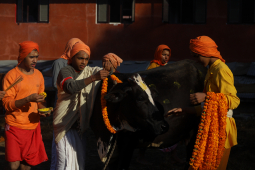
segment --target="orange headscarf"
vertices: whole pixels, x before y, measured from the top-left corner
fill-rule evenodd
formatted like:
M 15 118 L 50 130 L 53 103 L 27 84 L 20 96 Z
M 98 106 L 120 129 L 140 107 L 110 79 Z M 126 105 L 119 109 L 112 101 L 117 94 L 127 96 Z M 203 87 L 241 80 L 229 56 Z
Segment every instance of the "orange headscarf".
M 113 53 L 109 53 L 105 55 L 102 60 L 104 61 L 102 62 L 107 61 L 109 61 L 109 59 L 115 69 L 119 66 L 121 65 L 119 64 L 123 62 L 123 60 L 115 54 Z
M 72 48 L 71 52 L 70 53 L 70 58 L 68 60 L 68 64 L 71 64 L 72 62 L 72 60 L 71 60 L 73 56 L 79 52 L 79 51 L 83 51 L 87 53 L 89 56 L 90 58 L 90 54 L 91 54 L 89 46 L 85 45 L 87 44 L 81 43 L 76 43 Z
M 20 46 L 18 60 L 18 66 L 26 57 L 26 56 L 34 50 L 37 50 L 39 54 L 39 45 L 36 43 L 32 41 L 25 41 L 21 43 L 19 43 Z
M 154 56 L 154 60 L 151 61 L 151 63 L 156 63 L 162 66 L 166 65 L 162 63 L 162 53 L 164 49 L 169 50 L 169 60 L 171 56 L 171 49 L 166 45 L 159 45 L 156 50 Z M 168 59 L 167 63 L 169 61 Z
M 70 57 L 70 53 L 72 49 L 73 46 L 77 43 L 83 43 L 84 44 L 80 39 L 76 38 L 73 38 L 69 40 L 66 45 L 64 53 L 60 58 L 62 58 L 66 60 L 68 60 Z
M 190 50 L 195 53 L 205 57 L 214 57 L 218 58 L 225 63 L 225 61 L 220 54 L 220 53 L 217 49 L 218 46 L 216 44 L 210 37 L 206 36 L 200 36 L 195 39 L 191 39 L 190 42 Z

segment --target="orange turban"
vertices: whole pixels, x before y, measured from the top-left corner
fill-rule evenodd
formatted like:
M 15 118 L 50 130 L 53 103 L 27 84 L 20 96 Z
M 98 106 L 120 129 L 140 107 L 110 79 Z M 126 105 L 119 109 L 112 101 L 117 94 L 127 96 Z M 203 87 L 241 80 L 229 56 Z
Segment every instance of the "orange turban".
M 70 57 L 70 53 L 73 47 L 76 43 L 83 43 L 84 44 L 80 39 L 76 38 L 71 38 L 73 39 L 70 39 L 66 45 L 64 53 L 60 58 L 62 58 L 66 60 L 68 60 Z
M 154 60 L 151 61 L 151 63 L 156 63 L 162 66 L 166 65 L 164 64 L 162 64 L 162 54 L 163 50 L 169 50 L 169 60 L 171 56 L 171 49 L 166 45 L 159 45 L 156 50 L 154 56 Z M 169 61 L 168 59 L 167 63 Z
M 70 53 L 70 57 L 68 61 L 68 64 L 71 64 L 72 60 L 71 60 L 73 56 L 77 54 L 79 51 L 83 51 L 87 53 L 89 56 L 90 58 L 90 50 L 89 46 L 85 45 L 87 44 L 81 43 L 76 43 L 72 48 L 71 52 Z
M 115 54 L 113 53 L 109 53 L 107 54 L 103 57 L 103 62 L 106 61 L 110 61 L 115 69 L 119 66 L 121 65 L 119 64 L 123 62 L 123 60 Z
M 26 57 L 26 56 L 34 50 L 37 50 L 39 54 L 39 45 L 36 43 L 32 41 L 25 41 L 21 43 L 19 43 L 20 46 L 18 60 L 18 66 Z
M 210 37 L 206 36 L 200 36 L 195 39 L 191 39 L 190 42 L 190 50 L 195 53 L 198 54 L 199 54 L 204 57 L 214 57 L 218 58 L 222 61 L 225 62 L 225 61 L 220 54 L 220 53 L 217 49 L 218 46 L 216 44 Z

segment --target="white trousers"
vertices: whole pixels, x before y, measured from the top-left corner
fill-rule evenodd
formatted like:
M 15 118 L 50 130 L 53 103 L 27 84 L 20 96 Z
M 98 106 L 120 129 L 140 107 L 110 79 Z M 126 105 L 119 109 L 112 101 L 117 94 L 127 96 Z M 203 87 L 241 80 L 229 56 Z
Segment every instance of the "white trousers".
M 73 129 L 70 129 L 60 141 L 59 141 L 56 145 L 54 140 L 52 143 L 52 156 L 51 169 L 49 170 L 85 170 L 85 141 L 81 141 L 86 139 L 85 138 L 85 137 L 81 140 L 80 136 L 79 136 L 77 131 Z

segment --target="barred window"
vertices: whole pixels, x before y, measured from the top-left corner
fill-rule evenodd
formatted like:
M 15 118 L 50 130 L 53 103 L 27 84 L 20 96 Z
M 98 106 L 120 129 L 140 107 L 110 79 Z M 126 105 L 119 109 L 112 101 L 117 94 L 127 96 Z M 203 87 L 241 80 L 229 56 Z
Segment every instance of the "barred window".
M 30 22 L 49 22 L 49 0 L 17 0 L 16 6 L 17 4 L 16 13 L 16 22 L 19 23 L 25 22 L 23 23 Z
M 205 24 L 206 22 L 207 0 L 163 0 L 163 12 L 162 21 L 166 23 L 175 24 Z
M 254 24 L 255 22 L 255 0 L 228 0 L 228 23 L 231 24 Z
M 135 0 L 97 0 L 97 22 L 100 23 L 130 23 L 134 22 L 134 14 Z

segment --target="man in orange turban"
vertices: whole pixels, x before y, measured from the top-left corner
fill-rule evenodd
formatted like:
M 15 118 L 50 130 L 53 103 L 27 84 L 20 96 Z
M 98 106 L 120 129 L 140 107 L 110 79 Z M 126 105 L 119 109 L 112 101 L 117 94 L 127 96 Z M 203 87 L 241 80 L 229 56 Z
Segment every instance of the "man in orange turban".
M 196 105 L 201 103 L 201 106 L 197 106 L 192 108 L 177 108 L 173 109 L 168 112 L 170 114 L 173 112 L 184 112 L 196 114 L 201 116 L 202 110 L 206 96 L 207 91 L 208 92 L 220 93 L 224 94 L 227 99 L 228 105 L 228 109 L 226 123 L 226 135 L 225 148 L 224 153 L 219 166 L 217 170 L 225 170 L 227 166 L 229 156 L 231 148 L 237 144 L 237 133 L 235 121 L 233 117 L 232 118 L 233 113 L 233 109 L 237 108 L 240 103 L 240 99 L 236 96 L 237 92 L 234 83 L 234 79 L 233 74 L 229 68 L 225 63 L 225 61 L 222 57 L 217 49 L 218 46 L 216 44 L 210 37 L 206 36 L 200 36 L 190 40 L 190 49 L 194 57 L 205 67 L 209 66 L 207 74 L 205 78 L 204 91 L 199 93 L 190 94 L 190 100 L 192 104 Z M 189 169 L 194 169 L 191 165 Z
M 60 70 L 57 80 L 58 96 L 56 107 L 54 111 L 53 120 L 53 124 L 55 137 L 54 140 L 56 144 L 56 156 L 57 156 L 55 168 L 64 170 L 75 169 L 85 169 L 85 147 L 82 142 L 79 133 L 85 131 L 89 126 L 90 117 L 92 112 L 95 97 L 99 87 L 99 81 L 105 79 L 109 74 L 109 72 L 99 67 L 91 67 L 87 65 L 91 55 L 90 48 L 85 44 L 79 42 L 73 45 L 68 61 L 68 65 Z M 108 68 L 109 63 L 107 64 Z
M 158 67 L 163 66 L 165 66 L 169 60 L 171 56 L 171 49 L 166 45 L 159 45 L 156 50 L 154 56 L 154 60 L 151 61 L 149 66 L 148 66 L 147 70 Z
M 117 69 L 118 65 L 119 67 L 120 65 L 123 61 L 120 57 L 113 53 L 109 53 L 105 55 L 102 60 L 103 64 L 103 66 L 104 66 L 106 62 L 110 62 L 111 63 L 111 67 L 110 68 L 106 68 L 106 70 L 111 71 L 109 70 L 113 69 L 113 72 L 118 72 Z
M 67 43 L 65 47 L 64 53 L 60 56 L 60 58 L 54 61 L 52 65 L 52 87 L 54 87 L 55 91 L 55 96 L 54 109 L 56 104 L 57 98 L 57 79 L 59 72 L 62 68 L 67 66 L 68 60 L 69 60 L 71 51 L 73 47 L 76 43 L 80 43 L 83 44 L 85 43 L 78 38 L 71 38 Z M 53 134 L 52 149 L 51 168 L 55 170 L 56 156 L 56 146 L 54 140 L 54 131 Z
M 5 118 L 6 125 L 5 130 L 5 137 L 6 159 L 9 163 L 10 169 L 17 169 L 21 166 L 21 169 L 28 169 L 43 162 L 48 160 L 45 150 L 43 141 L 42 140 L 40 124 L 40 116 L 47 117 L 42 113 L 38 112 L 38 108 L 45 108 L 44 102 L 44 97 L 38 94 L 44 92 L 44 80 L 43 76 L 39 70 L 35 69 L 39 54 L 39 47 L 37 43 L 30 41 L 24 41 L 18 45 L 20 45 L 18 60 L 18 65 L 6 74 L 3 80 L 3 90 L 7 91 L 3 99 L 3 105 L 6 111 Z M 23 80 L 8 90 L 6 89 L 18 79 L 18 77 L 22 77 Z M 46 115 L 49 116 L 50 112 Z

